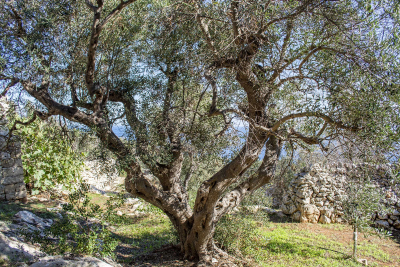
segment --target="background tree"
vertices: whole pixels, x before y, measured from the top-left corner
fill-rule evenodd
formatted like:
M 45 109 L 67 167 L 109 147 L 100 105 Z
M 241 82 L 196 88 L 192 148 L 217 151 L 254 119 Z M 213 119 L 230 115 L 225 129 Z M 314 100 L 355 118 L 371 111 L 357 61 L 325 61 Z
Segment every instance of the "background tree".
M 353 250 L 352 257 L 357 261 L 357 252 L 358 232 L 361 231 L 365 234 L 370 234 L 374 233 L 380 235 L 387 235 L 387 232 L 383 229 L 373 228 L 372 216 L 377 212 L 382 214 L 390 212 L 389 210 L 382 201 L 383 192 L 370 181 L 368 177 L 357 177 L 355 180 L 353 176 L 353 179 L 349 181 L 346 191 L 346 198 L 343 199 L 343 207 L 344 214 L 343 218 L 353 227 Z
M 2 2 L 1 25 L 1 79 L 5 81 L 4 95 L 12 87 L 23 90 L 39 102 L 36 113 L 42 119 L 59 115 L 92 129 L 108 149 L 115 154 L 127 174 L 125 185 L 128 192 L 160 208 L 171 220 L 178 232 L 182 252 L 190 259 L 198 259 L 205 264 L 211 264 L 212 258 L 227 257 L 225 253 L 214 244 L 213 235 L 216 225 L 223 215 L 239 204 L 246 197 L 271 180 L 284 145 L 303 146 L 316 145 L 325 151 L 339 136 L 358 136 L 378 142 L 398 138 L 398 68 L 397 16 L 385 10 L 398 10 L 398 4 L 390 1 L 271 1 L 111 1 L 82 2 L 60 1 L 56 3 L 43 0 L 33 3 L 18 1 Z M 208 154 L 207 160 L 222 158 L 223 166 L 199 185 L 193 207 L 189 203 L 187 188 L 193 163 Z M 126 123 L 134 149 L 122 141 L 113 131 L 112 124 L 121 119 Z M 245 138 L 241 139 L 234 126 L 237 121 L 245 122 Z M 261 155 L 263 161 L 254 172 L 251 168 Z

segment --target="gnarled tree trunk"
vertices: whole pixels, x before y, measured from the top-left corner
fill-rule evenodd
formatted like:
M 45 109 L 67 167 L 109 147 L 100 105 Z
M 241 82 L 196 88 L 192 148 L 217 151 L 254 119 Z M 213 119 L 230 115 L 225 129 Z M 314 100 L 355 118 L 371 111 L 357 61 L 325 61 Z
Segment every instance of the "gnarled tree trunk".
M 205 264 L 212 264 L 212 259 L 229 258 L 228 254 L 224 252 L 216 246 L 213 238 L 216 225 L 222 216 L 240 204 L 244 197 L 269 182 L 273 176 L 276 163 L 278 159 L 281 148 L 281 142 L 276 138 L 271 136 L 266 143 L 266 153 L 263 161 L 256 173 L 244 182 L 238 185 L 232 190 L 227 192 L 227 187 L 231 185 L 234 181 L 222 183 L 228 178 L 236 178 L 242 174 L 257 158 L 263 146 L 256 142 L 252 145 L 246 144 L 239 155 L 228 165 L 202 184 L 197 194 L 194 210 L 188 205 L 188 197 L 180 183 L 176 184 L 173 190 L 166 191 L 155 184 L 151 183 L 151 180 L 144 176 L 139 167 L 136 163 L 131 163 L 130 167 L 127 171 L 127 175 L 125 183 L 127 191 L 162 209 L 169 218 L 177 231 L 179 237 L 181 250 L 185 258 L 192 260 L 198 260 Z M 261 139 L 260 142 L 265 143 L 265 140 Z

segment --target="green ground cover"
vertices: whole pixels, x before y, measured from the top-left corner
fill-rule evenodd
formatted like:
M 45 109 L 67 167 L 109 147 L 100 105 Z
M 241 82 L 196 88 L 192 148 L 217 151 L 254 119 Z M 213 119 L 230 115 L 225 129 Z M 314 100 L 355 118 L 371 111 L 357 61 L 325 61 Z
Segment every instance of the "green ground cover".
M 345 225 L 311 225 L 288 222 L 251 222 L 247 221 L 243 228 L 240 224 L 231 232 L 241 234 L 238 239 L 227 239 L 226 247 L 230 252 L 242 257 L 252 266 L 269 266 L 273 267 L 284 266 L 319 266 L 323 267 L 348 266 L 363 266 L 359 263 L 355 262 L 350 258 L 352 246 L 351 241 L 351 229 Z M 110 223 L 109 227 L 114 237 L 120 241 L 117 251 L 118 260 L 122 263 L 128 263 L 138 256 L 142 256 L 169 244 L 177 244 L 177 238 L 174 230 L 168 218 L 159 210 L 146 205 L 141 216 L 122 216 L 119 222 Z M 373 242 L 368 239 L 361 239 L 359 245 L 359 258 L 368 258 L 368 266 L 400 266 L 399 260 L 400 246 L 390 239 L 383 239 Z M 57 206 L 55 202 L 42 203 L 38 202 L 32 202 L 28 204 L 0 204 L 0 221 L 10 221 L 13 215 L 20 210 L 29 210 L 42 217 L 53 218 L 55 214 L 46 210 L 49 207 Z M 102 206 L 106 201 L 107 197 L 91 193 L 92 200 Z M 334 238 L 340 235 L 344 238 Z M 240 233 L 240 228 L 245 230 Z

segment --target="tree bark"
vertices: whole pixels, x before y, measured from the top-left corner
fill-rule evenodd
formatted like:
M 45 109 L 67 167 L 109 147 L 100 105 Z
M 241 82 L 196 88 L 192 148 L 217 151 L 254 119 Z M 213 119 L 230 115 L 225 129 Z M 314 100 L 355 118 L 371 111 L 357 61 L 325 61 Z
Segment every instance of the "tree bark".
M 353 230 L 353 257 L 356 261 L 357 259 L 357 245 L 358 237 L 357 239 L 358 234 L 358 230 L 356 225 L 354 225 Z
M 273 175 L 281 148 L 281 141 L 274 137 L 270 137 L 266 143 L 266 150 L 263 162 L 255 174 L 229 192 L 225 192 L 225 195 L 216 191 L 212 184 L 212 179 L 205 182 L 199 191 L 194 212 L 189 206 L 187 197 L 184 194 L 176 193 L 170 187 L 169 191 L 163 190 L 163 186 L 154 184 L 143 174 L 137 163 L 132 162 L 127 172 L 128 173 L 125 184 L 128 192 L 160 208 L 169 218 L 177 232 L 179 238 L 181 251 L 186 259 L 197 261 L 206 266 L 212 266 L 214 260 L 232 260 L 229 255 L 216 246 L 213 238 L 216 225 L 221 217 L 235 207 L 239 205 L 242 200 L 257 189 L 269 182 Z M 240 163 L 233 161 L 236 165 L 234 170 L 241 172 L 247 168 L 246 161 L 242 156 Z M 226 171 L 213 177 L 218 177 L 226 179 L 229 176 Z M 199 205 L 202 197 L 208 198 L 203 206 Z M 253 154 L 258 155 L 258 153 L 253 151 L 248 157 L 252 158 Z

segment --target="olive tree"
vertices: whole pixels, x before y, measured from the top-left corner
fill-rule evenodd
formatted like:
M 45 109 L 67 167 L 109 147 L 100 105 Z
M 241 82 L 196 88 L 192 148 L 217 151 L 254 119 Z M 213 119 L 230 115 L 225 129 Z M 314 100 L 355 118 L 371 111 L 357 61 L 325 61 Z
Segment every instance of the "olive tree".
M 1 3 L 1 78 L 5 95 L 20 90 L 39 103 L 33 115 L 43 119 L 56 115 L 92 129 L 107 148 L 115 155 L 126 172 L 125 187 L 128 192 L 158 207 L 168 216 L 178 232 L 181 249 L 186 258 L 212 265 L 212 260 L 228 256 L 213 241 L 214 228 L 222 216 L 241 203 L 244 198 L 267 183 L 274 177 L 276 165 L 284 146 L 301 147 L 315 145 L 326 151 L 339 136 L 360 136 L 367 139 L 382 140 L 396 137 L 398 124 L 398 56 L 396 4 L 389 1 L 331 1 L 327 0 L 281 1 L 143 1 L 133 0 L 59 1 L 55 2 L 43 0 L 30 3 L 23 1 L 6 1 Z M 223 166 L 200 183 L 193 206 L 189 204 L 187 186 L 196 160 L 211 160 L 222 157 Z M 125 121 L 130 138 L 124 143 L 113 131 L 113 124 L 119 120 Z M 245 124 L 244 138 L 234 129 L 239 120 Z M 263 161 L 255 171 L 251 168 L 260 157 Z

